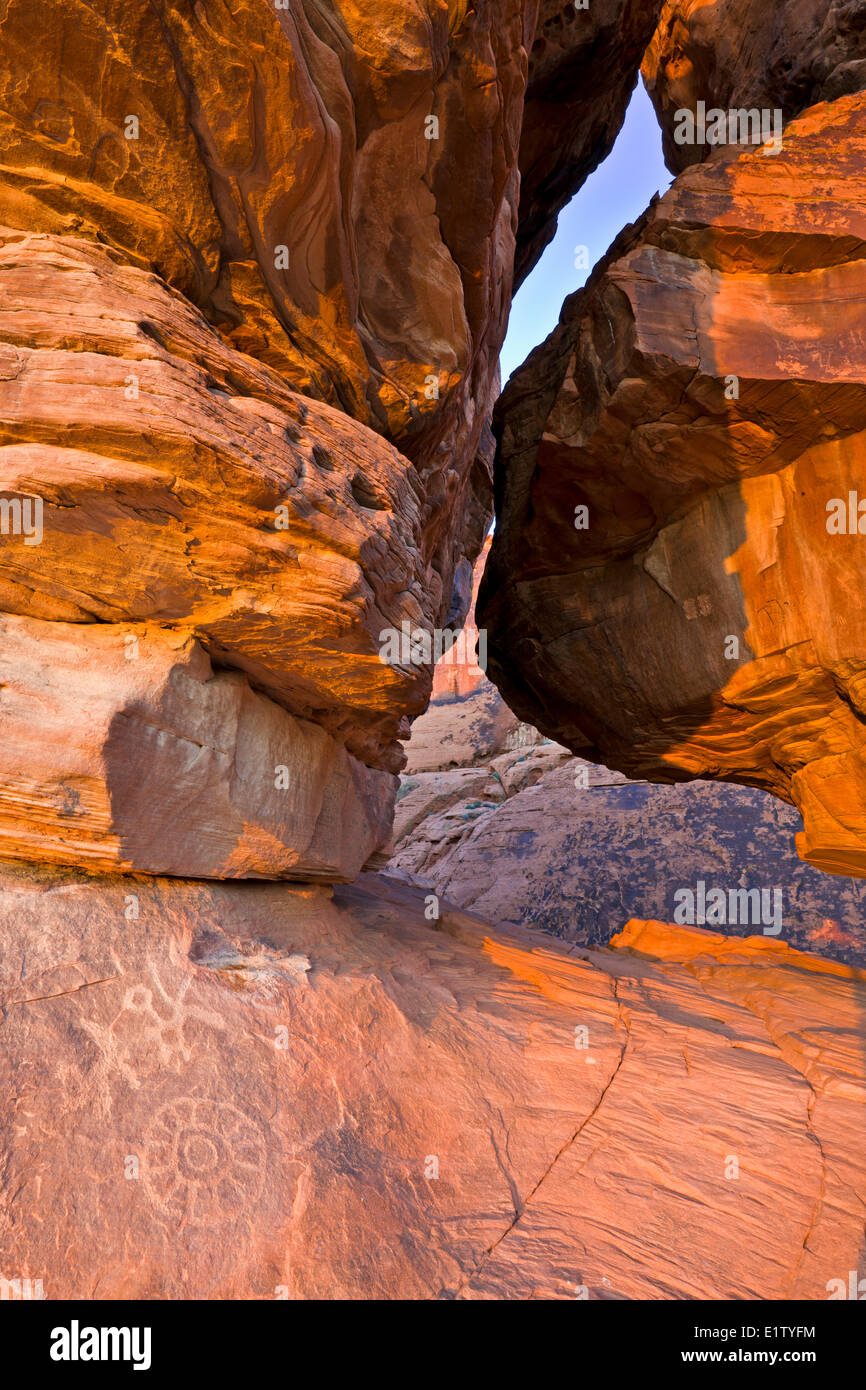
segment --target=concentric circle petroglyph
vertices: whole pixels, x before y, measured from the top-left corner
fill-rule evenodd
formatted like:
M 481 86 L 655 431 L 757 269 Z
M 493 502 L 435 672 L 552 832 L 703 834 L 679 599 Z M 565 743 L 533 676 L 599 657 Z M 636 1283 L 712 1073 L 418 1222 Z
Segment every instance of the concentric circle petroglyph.
M 263 1183 L 266 1150 L 264 1135 L 259 1125 L 233 1105 L 208 1099 L 188 1098 L 170 1102 L 159 1109 L 145 1135 L 145 1161 L 143 1173 L 147 1190 L 158 1206 L 186 1224 L 198 1222 L 224 1222 L 235 1218 L 259 1196 Z

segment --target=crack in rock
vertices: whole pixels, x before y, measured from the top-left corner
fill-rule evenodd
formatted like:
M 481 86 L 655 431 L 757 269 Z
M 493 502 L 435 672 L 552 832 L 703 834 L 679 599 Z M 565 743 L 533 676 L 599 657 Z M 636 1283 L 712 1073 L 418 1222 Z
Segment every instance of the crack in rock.
M 622 1023 L 626 1031 L 626 1037 L 616 1064 L 590 1113 L 585 1117 L 572 1135 L 559 1149 L 548 1166 L 523 1200 L 515 1197 L 515 1189 L 509 1179 L 509 1185 L 512 1189 L 512 1200 L 515 1205 L 515 1215 L 501 1235 L 490 1245 L 472 1270 L 462 1278 L 451 1298 L 456 1299 L 479 1274 L 493 1255 L 520 1222 L 542 1185 L 562 1158 L 571 1148 L 598 1113 L 624 1063 L 631 1035 L 629 1020 L 618 995 L 618 980 L 609 976 L 615 1001 L 618 1010 L 615 1027 Z M 440 1291 L 440 1298 L 447 1295 Z

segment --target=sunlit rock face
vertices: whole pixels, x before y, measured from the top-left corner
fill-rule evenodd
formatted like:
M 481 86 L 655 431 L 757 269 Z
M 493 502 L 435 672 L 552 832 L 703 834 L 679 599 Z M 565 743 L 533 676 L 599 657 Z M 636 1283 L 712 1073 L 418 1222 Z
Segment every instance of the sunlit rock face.
M 504 751 L 537 743 L 541 739 L 536 730 L 520 723 L 486 675 L 487 655 L 487 632 L 476 627 L 475 612 L 479 586 L 489 555 L 493 537 L 488 537 L 476 564 L 472 577 L 472 598 L 465 625 L 434 669 L 431 700 L 427 710 L 413 723 L 410 739 L 406 746 L 406 775 L 453 767 L 460 768 L 478 764 Z
M 5 610 L 29 617 L 82 624 L 82 660 L 90 624 L 113 625 L 116 652 L 123 656 L 129 624 L 152 623 L 197 636 L 217 664 L 242 669 L 267 696 L 299 718 L 313 719 L 369 766 L 395 770 L 403 760 L 397 738 L 405 711 L 425 704 L 430 674 L 417 666 L 398 669 L 379 660 L 379 632 L 406 621 L 430 628 L 437 619 L 435 574 L 423 557 L 420 490 L 413 466 L 380 436 L 337 410 L 289 390 L 276 372 L 228 345 L 184 298 L 139 269 L 121 265 L 87 241 L 7 232 L 0 247 L 0 359 L 4 378 L 0 392 L 0 485 L 4 496 L 40 499 L 41 538 L 10 529 L 0 542 L 0 602 Z
M 10 507 L 39 498 L 40 515 L 4 529 L 0 546 L 0 611 L 45 624 L 82 624 L 81 661 L 95 659 L 88 629 L 98 623 L 117 721 L 131 699 L 156 720 L 171 662 L 157 675 L 126 644 L 143 626 L 166 629 L 169 647 L 191 643 L 222 685 L 225 671 L 243 676 L 265 727 L 262 748 L 282 726 L 290 749 L 266 762 L 252 800 L 223 784 L 220 844 L 195 854 L 191 827 L 163 852 L 144 826 L 130 867 L 179 874 L 294 871 L 350 877 L 359 855 L 388 841 L 387 804 L 410 725 L 430 697 L 433 661 L 381 659 L 389 633 L 459 626 L 470 602 L 472 569 L 491 520 L 492 416 L 517 248 L 523 106 L 531 82 L 531 158 L 524 199 L 535 239 L 550 237 L 561 200 L 542 188 L 565 140 L 562 123 L 539 117 L 537 99 L 563 65 L 599 112 L 569 132 L 568 192 L 606 152 L 619 125 L 654 9 L 620 0 L 589 15 L 575 11 L 553 48 L 554 11 L 542 7 L 543 47 L 534 54 L 537 0 L 325 4 L 320 0 L 165 3 L 132 8 L 118 0 L 60 0 L 39 18 L 24 0 L 10 0 L 0 23 L 0 483 Z M 106 782 L 104 709 L 87 756 L 99 825 L 81 823 L 62 849 L 40 820 L 57 787 L 7 809 L 19 852 L 93 864 L 128 864 L 130 800 Z M 321 729 L 327 766 L 341 769 L 348 827 L 365 826 L 348 858 L 342 829 L 325 855 L 311 852 L 315 815 L 302 796 L 277 825 L 272 766 L 295 766 L 294 728 Z M 229 760 L 235 734 L 216 736 L 208 677 L 196 696 L 205 745 Z M 593 37 L 603 30 L 606 61 L 623 67 L 606 104 L 592 96 L 603 77 Z M 71 685 L 64 706 L 77 747 L 89 697 Z M 45 670 L 71 639 L 39 629 Z M 182 806 L 191 790 L 179 772 Z
M 33 7 L 13 0 L 3 13 L 0 91 L 0 222 L 15 229 L 97 240 L 113 258 L 154 274 L 196 306 L 230 346 L 275 369 L 290 388 L 328 403 L 389 439 L 415 466 L 421 516 L 420 544 L 430 565 L 433 608 L 449 608 L 454 570 L 464 555 L 474 560 L 490 520 L 488 415 L 498 386 L 498 357 L 510 300 L 518 183 L 518 142 L 535 7 L 520 0 L 473 9 L 466 4 L 347 4 L 294 0 L 279 8 L 270 0 L 131 7 L 118 0 L 61 0 L 44 14 L 34 65 Z
M 670 168 L 678 171 L 711 155 L 713 145 L 679 143 L 676 138 L 676 114 L 704 102 L 707 108 L 779 110 L 785 122 L 812 105 L 857 92 L 866 85 L 866 12 L 857 0 L 721 0 L 664 0 L 660 20 L 643 61 L 643 75 L 663 128 L 665 155 Z
M 866 282 L 866 98 L 861 93 L 813 108 L 785 128 L 783 155 L 727 150 L 687 171 L 636 227 L 624 233 L 584 290 L 566 300 L 558 328 L 511 380 L 499 407 L 498 521 L 478 613 L 489 634 L 489 671 L 515 712 L 556 740 L 635 777 L 665 780 L 714 776 L 764 787 L 799 805 L 806 826 L 797 843 L 801 856 L 821 869 L 866 875 L 866 639 L 864 484 L 866 384 L 862 329 Z
M 820 1298 L 857 1268 L 862 1242 L 863 976 L 847 964 L 803 956 L 781 943 L 631 921 L 608 950 L 581 951 L 468 915 L 420 888 L 361 872 L 387 845 L 403 743 L 430 693 L 433 662 L 381 660 L 388 633 L 460 625 L 491 511 L 492 405 L 511 289 L 549 240 L 557 210 L 614 139 L 657 6 L 614 0 L 557 8 L 537 0 L 151 0 L 7 2 L 0 18 L 0 1003 L 5 1104 L 0 1107 L 0 1277 L 43 1283 L 46 1298 Z M 488 585 L 500 684 L 510 670 L 516 710 L 579 746 L 609 745 L 659 775 L 737 776 L 834 809 L 806 815 L 813 859 L 849 854 L 839 830 L 859 745 L 854 536 L 839 535 L 832 581 L 808 498 L 856 467 L 861 408 L 856 310 L 863 200 L 853 135 L 849 171 L 831 176 L 828 149 L 859 117 L 851 102 L 804 119 L 776 194 L 708 164 L 621 246 L 503 410 L 510 468 Z M 568 755 L 547 745 L 527 759 L 514 748 L 469 777 L 499 777 L 507 801 L 544 794 Z M 441 695 L 491 693 L 468 662 Z M 741 371 L 740 393 L 725 402 L 725 372 Z M 433 791 L 453 807 L 453 771 Z M 400 815 L 424 816 L 420 787 Z M 536 487 L 536 444 L 552 461 Z
M 448 907 L 431 921 L 423 894 L 372 874 L 344 887 L 87 877 L 5 866 L 0 874 L 0 1038 L 8 1098 L 0 1119 L 3 1172 L 0 1218 L 4 1276 L 40 1281 L 46 1299 L 825 1299 L 859 1269 L 866 1187 L 862 1158 L 866 981 L 861 973 L 762 938 L 734 941 L 700 930 L 631 922 L 608 950 L 578 952 Z
M 152 625 L 71 624 L 0 615 L 0 670 L 4 735 L 0 749 L 0 856 L 85 867 L 91 872 L 124 869 L 207 878 L 278 877 L 351 880 L 388 837 L 396 778 L 356 760 L 318 724 L 296 718 L 253 688 L 242 671 L 216 670 L 199 643 L 191 637 Z

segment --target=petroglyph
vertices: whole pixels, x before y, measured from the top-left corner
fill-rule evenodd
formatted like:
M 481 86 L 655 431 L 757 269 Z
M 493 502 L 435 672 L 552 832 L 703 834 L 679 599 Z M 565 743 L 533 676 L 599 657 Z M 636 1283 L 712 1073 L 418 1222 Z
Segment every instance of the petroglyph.
M 186 1225 L 205 1221 L 210 1225 L 235 1218 L 259 1197 L 263 1185 L 266 1145 L 261 1127 L 234 1105 L 209 1099 L 188 1097 L 173 1100 L 160 1108 L 145 1136 L 144 1181 L 147 1190 L 159 1208 Z

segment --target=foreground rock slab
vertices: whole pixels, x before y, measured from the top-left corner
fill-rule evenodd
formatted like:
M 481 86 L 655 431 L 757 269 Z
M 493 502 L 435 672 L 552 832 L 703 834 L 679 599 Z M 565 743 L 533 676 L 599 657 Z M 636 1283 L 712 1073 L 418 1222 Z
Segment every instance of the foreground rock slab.
M 2 1276 L 42 1281 L 46 1298 L 820 1299 L 862 1259 L 866 975 L 765 940 L 731 941 L 702 932 L 632 922 L 608 950 L 571 953 L 519 931 L 493 932 L 483 921 L 447 907 L 431 922 L 424 895 L 376 875 L 336 890 L 262 883 L 200 884 L 128 878 L 93 880 L 8 867 L 0 891 L 3 1089 L 9 1099 L 0 1127 Z

